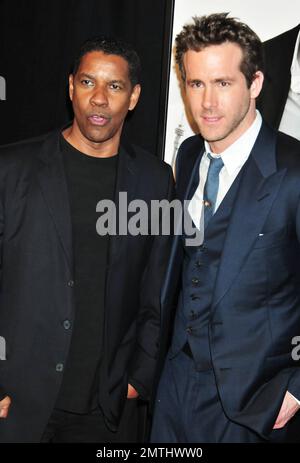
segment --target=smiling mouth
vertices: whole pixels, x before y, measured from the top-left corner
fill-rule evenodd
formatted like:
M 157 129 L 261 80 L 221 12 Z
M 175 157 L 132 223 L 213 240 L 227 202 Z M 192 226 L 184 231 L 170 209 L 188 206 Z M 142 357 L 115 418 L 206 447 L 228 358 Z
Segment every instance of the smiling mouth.
M 103 115 L 98 115 L 94 114 L 90 116 L 89 115 L 88 119 L 91 123 L 92 125 L 101 126 L 101 127 L 106 125 L 107 124 L 108 124 L 111 118 Z

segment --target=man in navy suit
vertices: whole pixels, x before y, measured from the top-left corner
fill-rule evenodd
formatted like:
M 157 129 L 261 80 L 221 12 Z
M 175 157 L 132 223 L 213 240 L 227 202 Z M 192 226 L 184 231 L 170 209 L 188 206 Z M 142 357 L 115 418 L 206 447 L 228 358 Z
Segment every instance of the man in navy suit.
M 287 441 L 295 439 L 294 430 L 299 429 L 300 369 L 295 347 L 300 331 L 299 241 L 300 237 L 300 145 L 298 141 L 267 126 L 254 104 L 263 86 L 262 46 L 258 37 L 249 27 L 224 13 L 194 19 L 192 24 L 186 25 L 176 39 L 176 58 L 182 75 L 186 98 L 200 133 L 184 141 L 179 150 L 176 171 L 178 196 L 182 201 L 189 200 L 188 212 L 197 228 L 203 232 L 203 240 L 195 246 L 189 246 L 185 236 L 175 238 L 162 295 L 164 312 L 163 326 L 167 326 L 176 307 L 174 331 L 157 392 L 152 431 L 152 442 L 252 442 Z

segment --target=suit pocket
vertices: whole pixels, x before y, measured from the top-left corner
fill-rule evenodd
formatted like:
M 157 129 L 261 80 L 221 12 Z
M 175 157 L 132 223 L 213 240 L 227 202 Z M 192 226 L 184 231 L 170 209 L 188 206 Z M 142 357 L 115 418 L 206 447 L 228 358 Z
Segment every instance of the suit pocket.
M 255 249 L 260 248 L 273 247 L 277 246 L 281 246 L 284 242 L 288 240 L 288 228 L 286 227 L 282 227 L 282 228 L 275 230 L 271 232 L 263 233 L 258 235 L 255 243 L 254 246 Z

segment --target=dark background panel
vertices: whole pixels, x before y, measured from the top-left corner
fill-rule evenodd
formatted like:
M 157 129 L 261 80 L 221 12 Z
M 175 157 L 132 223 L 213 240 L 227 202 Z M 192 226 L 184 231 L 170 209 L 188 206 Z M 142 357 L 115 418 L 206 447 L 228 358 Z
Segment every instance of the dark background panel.
M 0 145 L 39 135 L 61 126 L 73 118 L 67 92 L 68 76 L 77 49 L 84 40 L 95 35 L 106 34 L 126 40 L 133 45 L 141 57 L 143 70 L 142 77 L 142 94 L 139 104 L 126 123 L 125 133 L 134 142 L 161 156 L 165 119 L 163 112 L 166 99 L 166 82 L 169 73 L 163 64 L 167 62 L 168 48 L 168 38 L 173 0 L 37 0 L 0 0 L 0 75 L 6 79 L 6 101 L 0 101 Z

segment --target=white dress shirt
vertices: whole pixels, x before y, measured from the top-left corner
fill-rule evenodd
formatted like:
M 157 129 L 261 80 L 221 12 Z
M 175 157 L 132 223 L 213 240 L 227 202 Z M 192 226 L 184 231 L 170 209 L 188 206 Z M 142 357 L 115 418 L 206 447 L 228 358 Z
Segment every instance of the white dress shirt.
M 216 203 L 215 211 L 216 211 L 243 166 L 247 160 L 261 128 L 262 120 L 260 113 L 256 110 L 256 117 L 253 123 L 241 137 L 224 151 L 220 154 L 216 155 L 210 149 L 208 142 L 205 141 L 205 152 L 202 157 L 199 168 L 199 184 L 189 204 L 188 209 L 189 213 L 198 229 L 200 229 L 201 219 L 203 212 L 203 193 L 210 161 L 207 155 L 208 151 L 212 157 L 221 157 L 224 164 L 219 175 L 219 186 Z

